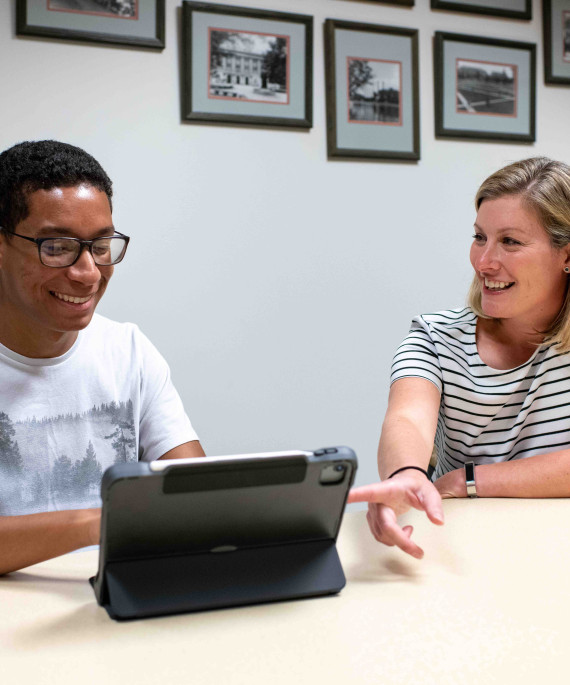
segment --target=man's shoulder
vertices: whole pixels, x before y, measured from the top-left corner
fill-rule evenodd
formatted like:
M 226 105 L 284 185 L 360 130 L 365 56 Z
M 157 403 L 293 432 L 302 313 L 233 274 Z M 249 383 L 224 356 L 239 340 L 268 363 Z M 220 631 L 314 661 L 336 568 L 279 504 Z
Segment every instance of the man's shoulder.
M 152 343 L 139 328 L 136 324 L 129 322 L 120 322 L 116 321 L 95 313 L 88 327 L 83 331 L 83 338 L 81 342 L 81 347 L 84 354 L 110 355 L 123 358 L 127 355 L 133 363 L 135 359 L 143 360 L 158 359 L 161 355 Z
M 134 344 L 136 340 L 143 336 L 136 324 L 128 322 L 121 322 L 115 321 L 99 314 L 95 313 L 90 323 L 83 332 L 83 336 L 85 343 L 90 344 L 104 345 L 105 347 L 117 345 Z
M 134 330 L 138 331 L 138 327 L 136 324 L 128 322 L 120 322 L 116 321 L 95 312 L 91 321 L 85 330 L 90 333 L 96 334 L 107 333 L 120 335 L 124 335 L 126 333 L 130 333 Z

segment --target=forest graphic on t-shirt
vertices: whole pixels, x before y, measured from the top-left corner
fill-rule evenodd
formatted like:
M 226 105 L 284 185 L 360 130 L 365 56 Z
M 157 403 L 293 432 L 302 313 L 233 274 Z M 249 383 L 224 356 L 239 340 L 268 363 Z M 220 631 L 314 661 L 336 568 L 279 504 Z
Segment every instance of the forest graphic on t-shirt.
M 136 436 L 132 400 L 125 402 L 112 402 L 95 406 L 83 413 L 68 413 L 40 419 L 33 417 L 23 420 L 13 420 L 6 412 L 0 412 L 0 515 L 11 515 L 60 509 L 100 507 L 100 485 L 103 471 L 113 464 L 136 460 Z

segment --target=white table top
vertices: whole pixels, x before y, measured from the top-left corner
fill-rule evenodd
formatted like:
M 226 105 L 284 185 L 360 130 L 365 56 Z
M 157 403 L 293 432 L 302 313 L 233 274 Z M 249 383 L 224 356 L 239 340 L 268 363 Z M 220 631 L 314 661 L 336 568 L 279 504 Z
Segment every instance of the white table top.
M 555 685 L 569 682 L 570 604 L 570 544 L 566 526 L 570 518 L 570 500 L 480 500 L 446 500 L 444 528 L 432 526 L 422 514 L 412 511 L 406 518 L 416 527 L 414 537 L 427 553 L 421 562 L 375 542 L 369 534 L 363 511 L 345 515 L 338 546 L 348 583 L 338 596 L 115 623 L 97 603 L 86 579 L 96 571 L 97 552 L 69 554 L 0 579 L 0 682 L 5 683 L 131 685 L 181 682 L 228 684 L 381 683 L 385 685 L 478 683 Z

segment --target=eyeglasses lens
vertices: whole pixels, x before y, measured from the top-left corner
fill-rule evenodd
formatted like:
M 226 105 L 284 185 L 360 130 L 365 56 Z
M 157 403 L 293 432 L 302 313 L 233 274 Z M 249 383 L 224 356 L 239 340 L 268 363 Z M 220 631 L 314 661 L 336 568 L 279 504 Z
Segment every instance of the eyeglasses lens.
M 62 267 L 71 265 L 76 259 L 83 245 L 80 241 L 70 238 L 55 238 L 44 240 L 41 244 L 40 254 L 42 263 L 47 266 Z M 92 243 L 90 251 L 96 265 L 112 265 L 121 261 L 126 250 L 127 242 L 123 237 L 104 237 L 95 239 Z

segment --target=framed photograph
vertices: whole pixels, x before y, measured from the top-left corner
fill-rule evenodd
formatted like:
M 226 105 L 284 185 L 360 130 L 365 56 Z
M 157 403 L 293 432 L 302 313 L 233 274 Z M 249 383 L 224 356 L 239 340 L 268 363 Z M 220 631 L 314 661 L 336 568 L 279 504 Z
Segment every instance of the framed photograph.
M 551 84 L 570 85 L 570 0 L 543 0 L 544 59 L 545 71 L 545 82 Z
M 325 23 L 325 49 L 328 157 L 344 157 L 377 158 L 401 160 L 418 160 L 420 156 L 418 52 L 418 31 L 414 29 L 375 25 L 327 19 Z
M 311 16 L 205 3 L 185 0 L 182 7 L 183 37 L 183 67 L 182 118 L 195 121 L 231 123 L 308 128 L 312 127 L 312 82 L 313 20 Z
M 536 50 L 536 44 L 467 35 L 436 32 L 434 46 L 435 124 L 436 136 L 468 138 L 512 142 L 533 142 L 535 138 Z
M 98 43 L 115 44 L 154 48 L 161 50 L 165 47 L 165 0 L 16 0 L 16 12 L 17 34 L 86 41 Z
M 532 19 L 532 0 L 431 0 L 431 9 L 438 9 L 497 16 L 528 20 Z

